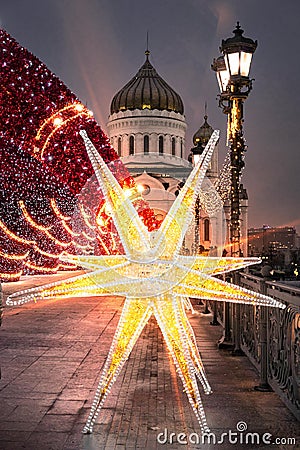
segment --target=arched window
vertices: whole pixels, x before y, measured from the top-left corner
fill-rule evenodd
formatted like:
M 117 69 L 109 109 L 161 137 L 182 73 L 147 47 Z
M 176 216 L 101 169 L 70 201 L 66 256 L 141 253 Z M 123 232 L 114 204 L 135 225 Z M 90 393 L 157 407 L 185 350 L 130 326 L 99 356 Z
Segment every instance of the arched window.
M 164 152 L 164 145 L 163 136 L 159 136 L 159 154 L 163 154 Z
M 120 136 L 118 139 L 118 144 L 117 148 L 118 152 L 118 155 L 121 156 L 122 146 L 122 141 Z
M 129 155 L 134 155 L 134 136 L 130 136 L 129 141 Z
M 209 219 L 204 219 L 204 241 L 209 241 L 210 239 L 210 223 Z
M 148 154 L 149 152 L 149 137 L 150 136 L 146 135 L 144 137 L 144 154 Z
M 172 156 L 175 156 L 175 146 L 176 142 L 174 137 L 173 136 L 171 143 L 171 148 Z
M 180 153 L 182 159 L 183 157 L 183 142 L 181 138 L 180 145 Z

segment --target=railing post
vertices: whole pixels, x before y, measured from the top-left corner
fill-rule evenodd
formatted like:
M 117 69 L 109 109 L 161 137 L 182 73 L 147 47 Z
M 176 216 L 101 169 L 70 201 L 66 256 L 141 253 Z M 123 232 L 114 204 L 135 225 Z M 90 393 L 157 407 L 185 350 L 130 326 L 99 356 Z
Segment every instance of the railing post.
M 269 311 L 268 307 L 264 306 L 260 306 L 259 317 L 260 343 L 259 341 L 260 351 L 260 381 L 259 385 L 254 387 L 255 391 L 266 392 L 271 392 L 272 390 L 268 382 L 268 321 Z M 261 280 L 260 283 L 260 292 L 266 296 L 267 290 L 267 286 L 265 280 Z
M 241 347 L 241 308 L 240 304 L 235 303 L 234 305 L 233 303 L 233 345 L 234 347 L 232 353 L 233 356 L 243 356 L 245 355 Z M 233 275 L 233 280 L 234 284 L 239 285 L 240 285 L 240 274 L 236 271 Z
M 232 324 L 231 312 L 230 303 L 228 302 L 223 302 L 224 313 L 223 326 L 223 335 L 220 339 L 218 343 L 218 348 L 223 349 L 232 349 L 233 344 L 232 341 L 232 335 L 231 322 Z M 224 280 L 229 282 L 233 282 L 230 276 L 228 277 L 224 276 Z
M 234 346 L 232 353 L 233 356 L 245 356 L 245 355 L 241 347 L 241 308 L 240 304 L 234 304 L 233 307 L 233 317 L 234 315 L 233 324 L 233 348 Z
M 205 307 L 203 311 L 202 310 L 202 314 L 210 314 L 210 311 L 208 305 L 208 300 L 205 300 Z
M 223 327 L 224 325 L 223 334 L 218 343 L 218 348 L 221 349 L 232 349 L 233 344 L 232 342 L 231 321 L 231 317 L 230 305 L 228 302 L 224 302 L 224 320 Z
M 219 326 L 220 324 L 218 320 L 218 318 L 217 303 L 215 300 L 213 303 L 213 318 L 211 322 L 210 321 L 210 325 L 215 326 Z

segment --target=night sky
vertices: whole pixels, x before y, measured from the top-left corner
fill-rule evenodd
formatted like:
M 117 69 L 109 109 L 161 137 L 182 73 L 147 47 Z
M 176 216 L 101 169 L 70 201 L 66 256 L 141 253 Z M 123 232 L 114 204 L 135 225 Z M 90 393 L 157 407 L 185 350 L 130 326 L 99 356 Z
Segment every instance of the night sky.
M 218 106 L 216 97 L 219 92 L 214 72 L 209 69 L 213 58 L 219 56 L 220 40 L 231 36 L 238 19 L 245 31 L 244 35 L 258 41 L 258 47 L 254 56 L 250 75 L 255 78 L 254 87 L 245 105 L 245 117 L 244 132 L 247 143 L 246 166 L 242 180 L 249 192 L 249 226 L 260 226 L 264 224 L 276 226 L 295 225 L 300 233 L 300 194 L 299 101 L 300 62 L 299 56 L 300 28 L 299 24 L 300 4 L 297 0 L 156 0 L 0 0 L 0 25 L 19 42 L 38 57 L 93 111 L 98 122 L 105 132 L 111 98 L 137 71 L 144 61 L 147 29 L 149 33 L 150 60 L 159 73 L 182 97 L 188 126 L 186 141 L 187 155 L 192 144 L 192 136 L 203 122 L 204 105 L 207 101 L 208 122 L 215 128 L 221 129 L 222 135 L 220 146 L 220 166 L 226 153 L 226 117 Z

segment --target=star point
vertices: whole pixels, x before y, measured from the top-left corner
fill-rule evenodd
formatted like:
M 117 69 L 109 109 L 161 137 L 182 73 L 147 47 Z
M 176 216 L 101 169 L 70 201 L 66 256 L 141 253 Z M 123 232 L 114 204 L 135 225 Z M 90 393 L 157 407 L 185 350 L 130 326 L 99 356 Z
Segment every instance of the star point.
M 86 269 L 87 273 L 62 281 L 12 295 L 8 299 L 7 303 L 14 305 L 44 299 L 60 297 L 117 295 L 125 297 L 125 302 L 110 350 L 104 367 L 87 422 L 84 428 L 84 433 L 91 433 L 100 410 L 117 377 L 129 356 L 134 345 L 151 316 L 155 317 L 170 351 L 187 395 L 203 432 L 209 431 L 198 387 L 197 379 L 202 386 L 205 393 L 211 392 L 198 349 L 195 336 L 186 314 L 187 297 L 203 299 L 250 303 L 265 306 L 285 307 L 284 305 L 267 296 L 228 283 L 217 277 L 229 271 L 240 269 L 260 261 L 256 258 L 231 258 L 195 256 L 183 256 L 180 252 L 184 237 L 193 216 L 193 209 L 197 198 L 213 151 L 219 136 L 217 130 L 213 133 L 198 163 L 194 168 L 159 229 L 154 233 L 148 232 L 138 215 L 131 201 L 125 194 L 99 155 L 85 132 L 81 132 L 90 158 L 105 199 L 110 206 L 113 219 L 125 251 L 125 255 L 62 255 L 61 260 L 70 262 Z

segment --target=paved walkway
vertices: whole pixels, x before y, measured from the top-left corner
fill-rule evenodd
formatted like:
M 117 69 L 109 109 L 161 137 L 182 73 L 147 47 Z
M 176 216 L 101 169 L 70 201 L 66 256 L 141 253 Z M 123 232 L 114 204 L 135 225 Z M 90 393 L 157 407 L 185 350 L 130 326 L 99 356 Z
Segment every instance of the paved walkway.
M 17 308 L 5 308 L 3 323 L 0 332 L 0 363 L 2 370 L 0 385 L 0 450 L 54 450 L 173 449 L 212 449 L 270 448 L 287 449 L 300 448 L 299 424 L 293 416 L 274 393 L 260 393 L 252 390 L 259 380 L 256 372 L 246 357 L 234 357 L 227 351 L 217 349 L 216 342 L 220 336 L 222 329 L 210 325 L 211 316 L 202 315 L 200 311 L 190 318 L 214 393 L 203 398 L 209 425 L 219 441 L 222 433 L 237 432 L 237 423 L 243 421 L 248 427 L 248 432 L 258 433 L 260 441 L 264 433 L 269 433 L 273 436 L 265 435 L 265 439 L 275 443 L 275 438 L 298 438 L 298 445 L 230 444 L 227 436 L 222 444 L 196 445 L 199 427 L 176 374 L 174 366 L 154 320 L 147 325 L 99 416 L 92 435 L 82 435 L 81 431 L 85 422 L 98 381 L 100 370 L 107 354 L 122 306 L 122 299 L 109 297 L 105 298 L 88 298 L 46 301 Z M 29 277 L 18 283 L 8 283 L 2 286 L 4 293 L 11 292 L 58 278 L 57 274 L 51 277 Z M 238 433 L 238 438 L 244 440 L 245 433 Z M 164 443 L 166 433 L 167 429 L 168 442 Z M 186 446 L 178 441 L 189 442 Z M 156 442 L 159 434 L 160 443 Z

